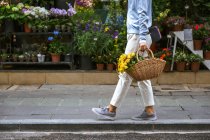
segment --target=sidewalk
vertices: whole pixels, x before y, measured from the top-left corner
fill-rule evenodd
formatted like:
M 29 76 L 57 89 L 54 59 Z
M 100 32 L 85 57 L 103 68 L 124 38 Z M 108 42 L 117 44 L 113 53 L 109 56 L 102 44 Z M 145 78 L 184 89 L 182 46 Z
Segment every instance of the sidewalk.
M 127 124 L 127 126 L 134 124 L 172 124 L 170 125 L 179 124 L 197 124 L 201 126 L 197 128 L 202 128 L 206 125 L 209 130 L 210 126 L 210 85 L 157 85 L 153 87 L 155 98 L 157 115 L 159 119 L 154 122 L 138 122 L 130 120 L 131 116 L 141 113 L 143 109 L 142 99 L 137 87 L 135 85 L 131 86 L 128 94 L 118 111 L 117 117 L 117 121 L 110 121 L 98 120 L 97 116 L 91 112 L 91 108 L 94 107 L 104 106 L 108 105 L 116 85 L 33 85 L 29 86 L 13 85 L 14 86 L 6 85 L 0 85 L 0 129 L 1 131 L 13 129 L 14 124 L 19 125 L 18 128 L 14 127 L 15 130 L 20 130 L 20 124 L 73 124 L 80 124 L 84 126 L 84 124 Z M 24 126 L 22 129 L 30 128 Z M 11 125 L 7 127 L 8 123 Z

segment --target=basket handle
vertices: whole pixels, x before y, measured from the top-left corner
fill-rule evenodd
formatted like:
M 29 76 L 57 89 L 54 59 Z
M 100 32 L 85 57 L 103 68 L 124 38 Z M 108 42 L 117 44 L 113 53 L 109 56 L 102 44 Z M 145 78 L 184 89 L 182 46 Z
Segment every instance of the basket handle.
M 142 55 L 144 52 L 141 51 L 139 47 L 136 53 L 136 57 L 139 62 L 140 60 L 139 59 L 139 55 Z M 149 56 L 151 57 L 149 58 L 154 58 L 154 55 L 151 49 L 147 48 L 145 51 L 147 51 L 148 55 Z M 142 54 L 139 53 L 140 51 L 141 53 Z

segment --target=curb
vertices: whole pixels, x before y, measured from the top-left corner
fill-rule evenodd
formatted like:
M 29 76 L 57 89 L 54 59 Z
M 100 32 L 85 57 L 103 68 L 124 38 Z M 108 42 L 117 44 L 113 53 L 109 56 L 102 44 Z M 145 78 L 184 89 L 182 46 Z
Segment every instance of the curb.
M 100 120 L 86 119 L 82 119 L 62 120 L 58 119 L 52 120 L 35 119 L 31 120 L 29 119 L 25 119 L 27 120 L 1 120 L 0 123 L 0 131 L 103 131 L 107 130 L 112 131 L 120 131 L 124 130 L 135 131 L 149 131 L 147 130 L 153 131 L 162 130 L 160 131 L 167 130 L 175 130 L 180 131 L 184 130 L 191 131 L 200 130 L 198 131 L 205 130 L 210 130 L 210 119 L 206 119 L 184 120 L 159 120 L 151 122 L 152 121 L 139 121 L 125 120 L 107 121 L 103 120 L 99 121 Z

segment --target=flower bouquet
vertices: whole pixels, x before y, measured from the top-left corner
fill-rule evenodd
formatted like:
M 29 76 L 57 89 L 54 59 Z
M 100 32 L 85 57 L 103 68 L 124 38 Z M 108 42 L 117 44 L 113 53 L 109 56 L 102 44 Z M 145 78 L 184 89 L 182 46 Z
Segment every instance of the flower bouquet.
M 131 77 L 137 81 L 141 81 L 150 79 L 158 77 L 165 67 L 166 61 L 163 60 L 158 58 L 155 58 L 152 51 L 149 49 L 147 49 L 147 52 L 149 56 L 150 57 L 146 58 L 139 54 L 139 49 L 136 53 L 124 54 L 121 55 L 118 61 L 118 72 L 123 73 L 123 72 L 127 72 Z

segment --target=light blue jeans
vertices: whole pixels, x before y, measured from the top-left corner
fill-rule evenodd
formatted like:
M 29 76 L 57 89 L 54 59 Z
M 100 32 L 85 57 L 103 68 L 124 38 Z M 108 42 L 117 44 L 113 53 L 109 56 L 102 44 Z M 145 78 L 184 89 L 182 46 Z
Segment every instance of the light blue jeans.
M 119 74 L 119 80 L 112 98 L 110 104 L 118 108 L 126 95 L 132 82 L 132 79 L 126 72 Z M 138 81 L 138 86 L 140 90 L 140 92 L 143 98 L 144 106 L 153 106 L 154 104 L 154 99 L 152 87 L 151 82 L 150 80 L 146 80 L 144 81 Z M 136 52 L 139 46 L 139 35 L 133 34 L 128 34 L 127 37 L 128 42 L 127 43 L 125 51 L 125 55 L 126 54 L 133 52 Z M 151 37 L 149 34 L 146 36 L 146 40 L 148 48 L 150 47 L 152 43 Z

